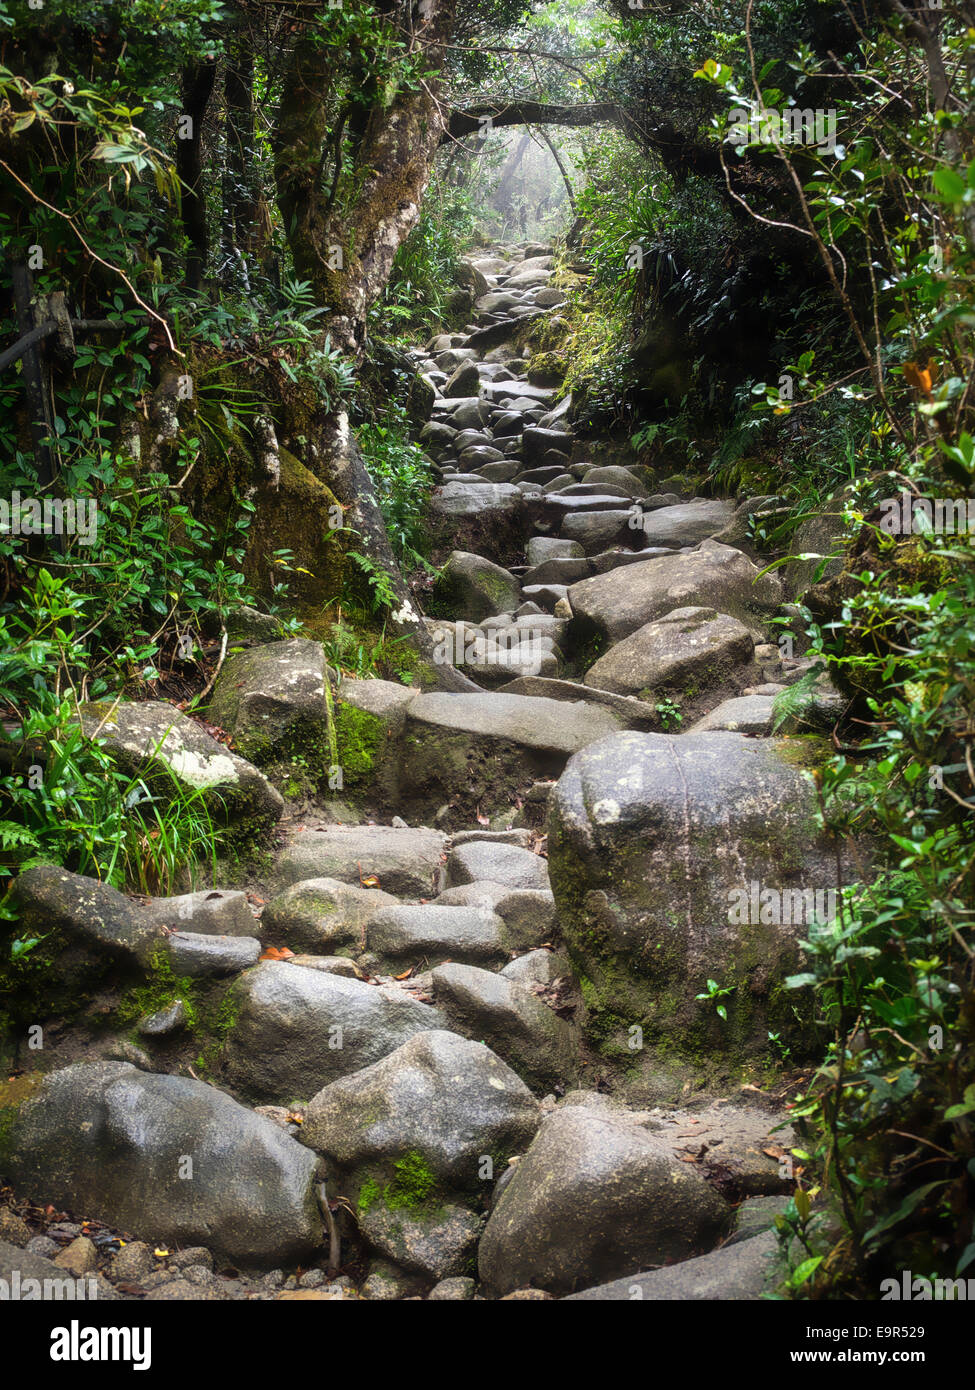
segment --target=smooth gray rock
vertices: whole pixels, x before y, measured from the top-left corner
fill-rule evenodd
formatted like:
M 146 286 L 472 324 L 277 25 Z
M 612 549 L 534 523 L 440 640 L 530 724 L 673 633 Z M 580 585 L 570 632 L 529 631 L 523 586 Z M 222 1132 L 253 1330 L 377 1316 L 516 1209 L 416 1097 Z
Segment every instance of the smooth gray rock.
M 627 732 L 594 743 L 569 761 L 550 801 L 548 829 L 549 870 L 561 927 L 575 963 L 591 982 L 593 998 L 618 1017 L 640 1021 L 646 1035 L 706 1044 L 716 1054 L 733 1040 L 739 1050 L 765 1053 L 768 1031 L 794 1031 L 793 998 L 776 987 L 798 967 L 798 944 L 809 925 L 793 921 L 792 902 L 780 896 L 789 890 L 825 893 L 835 881 L 836 867 L 830 847 L 817 826 L 815 790 L 803 775 L 803 763 L 826 753 L 804 740 L 801 751 L 787 743 L 727 733 L 654 734 Z M 789 905 L 780 922 L 751 922 L 751 883 L 773 890 Z M 720 1028 L 713 1007 L 696 1000 L 709 978 L 729 982 L 735 993 L 723 999 L 733 1026 Z
M 573 437 L 569 432 L 529 425 L 524 431 L 523 436 L 525 462 L 527 466 L 537 463 L 548 450 L 555 449 L 562 453 L 571 454 Z M 552 393 L 546 392 L 550 400 Z
M 445 386 L 443 394 L 447 397 L 458 397 L 477 396 L 479 388 L 479 376 L 477 368 L 472 362 L 462 362 L 454 371 Z
M 261 952 L 261 942 L 252 937 L 218 936 L 174 931 L 166 938 L 171 967 L 176 976 L 202 977 L 235 974 L 255 964 Z
M 444 1026 L 443 1015 L 396 986 L 375 986 L 325 972 L 309 970 L 291 963 L 268 961 L 247 972 L 232 986 L 235 1014 L 225 1045 L 226 1073 L 231 1084 L 257 1103 L 285 1104 L 314 1094 L 328 1083 L 380 1060 L 419 1032 Z
M 529 586 L 555 584 L 571 585 L 590 573 L 590 564 L 588 558 L 577 556 L 561 556 L 544 560 L 530 568 L 522 578 L 523 586 Z
M 461 964 L 445 964 L 436 968 L 432 975 L 435 1002 L 458 1032 L 483 1040 L 525 1080 L 543 1090 L 569 1083 L 576 1075 L 580 1038 L 576 1028 L 564 1020 L 525 987 L 492 972 Z
M 480 962 L 499 962 L 506 958 L 505 922 L 498 914 L 472 907 L 426 904 L 417 906 L 401 905 L 383 908 L 371 917 L 366 932 L 368 949 L 382 960 L 408 961 L 426 958 L 431 962 L 447 959 Z
M 434 888 L 445 838 L 440 832 L 429 829 L 396 829 L 384 826 L 364 825 L 330 827 L 325 830 L 298 830 L 291 833 L 273 870 L 273 882 L 276 889 L 281 890 L 301 881 L 316 878 L 332 878 L 359 886 L 363 877 L 376 876 L 382 890 L 401 896 L 430 896 Z M 420 700 L 430 700 L 434 696 L 419 696 L 409 706 L 410 718 Z
M 453 517 L 480 515 L 489 511 L 508 513 L 521 505 L 523 495 L 517 487 L 510 483 L 484 483 L 479 485 L 449 482 L 434 491 L 429 503 L 431 511 L 442 516 Z
M 141 920 L 149 924 L 157 924 L 172 929 L 223 936 L 250 936 L 256 931 L 256 920 L 243 890 L 202 890 L 172 897 L 152 899 L 140 909 Z
M 362 942 L 368 920 L 381 908 L 397 906 L 398 899 L 391 894 L 326 877 L 298 881 L 267 902 L 261 922 L 263 937 L 271 944 L 289 946 L 292 950 L 332 951 L 339 947 Z
M 620 508 L 618 499 L 611 499 L 616 505 L 612 507 L 596 507 L 567 514 L 561 524 L 561 537 L 577 541 L 588 557 L 617 544 L 641 543 L 640 531 L 635 532 L 630 526 L 631 512 Z M 564 499 L 590 503 L 600 500 L 587 497 L 580 499 Z
M 680 686 L 692 680 L 697 690 L 706 690 L 732 679 L 752 658 L 754 641 L 748 628 L 736 619 L 707 607 L 689 607 L 674 610 L 663 617 L 645 625 L 614 645 L 586 671 L 584 684 L 624 695 Z
M 315 1195 L 315 1157 L 271 1121 L 253 1113 L 213 1086 L 184 1077 L 148 1074 L 122 1062 L 82 1063 L 45 1076 L 38 1090 L 3 1127 L 3 1173 L 26 1190 L 44 1194 L 47 1200 L 150 1239 L 185 1246 L 202 1245 L 244 1268 L 296 1262 L 307 1257 L 321 1244 L 321 1223 Z
M 645 536 L 647 545 L 654 546 L 671 545 L 692 546 L 722 530 L 728 523 L 733 515 L 734 505 L 726 500 L 700 500 L 657 509 L 644 514 L 641 528 Z
M 458 456 L 458 465 L 462 471 L 473 474 L 480 468 L 487 464 L 504 460 L 504 453 L 491 445 L 486 444 L 473 444 L 466 447 L 461 447 Z M 508 479 L 492 479 L 492 481 L 508 481 Z
M 528 850 L 518 846 L 479 841 L 471 841 L 451 849 L 447 859 L 446 876 L 448 887 L 483 880 L 504 884 L 514 889 L 548 889 L 549 885 L 546 860 Z
M 655 558 L 580 581 L 569 588 L 568 599 L 573 612 L 616 642 L 674 609 L 689 606 L 709 606 L 749 624 L 773 611 L 781 601 L 781 586 L 773 574 L 759 578 L 759 569 L 741 552 L 709 540 L 702 543 L 698 549 Z
M 541 536 L 534 536 L 527 543 L 527 557 L 529 566 L 537 566 L 548 560 L 566 558 L 583 558 L 583 548 L 576 542 L 560 538 Z M 523 475 L 520 481 L 540 481 Z M 536 470 L 540 472 L 549 470 Z
M 229 654 L 215 684 L 208 711 L 208 720 L 231 734 L 242 755 L 259 764 L 297 750 L 303 743 L 316 743 L 325 738 L 327 715 L 325 684 L 327 674 L 323 644 L 298 637 Z
M 730 1208 L 690 1165 L 679 1163 L 656 1139 L 625 1116 L 588 1107 L 559 1109 L 547 1118 L 494 1205 L 479 1250 L 479 1274 L 489 1293 L 497 1297 L 529 1285 L 563 1295 L 594 1279 L 604 1281 L 635 1273 L 647 1265 L 685 1258 L 714 1243 L 730 1220 Z
M 772 730 L 774 696 L 752 695 L 725 700 L 693 725 L 687 732 L 731 731 L 745 734 L 766 735 Z
M 766 1288 L 776 1277 L 775 1261 L 777 1242 L 774 1233 L 766 1232 L 738 1244 L 726 1245 L 710 1253 L 650 1272 L 637 1274 L 594 1287 L 568 1297 L 565 1301 L 740 1301 L 760 1300 Z
M 628 468 L 612 465 L 589 467 L 583 476 L 584 483 L 616 488 L 635 499 L 645 497 L 647 489 L 644 483 L 632 472 Z
M 549 950 L 535 949 L 511 961 L 499 972 L 502 977 L 529 989 L 534 985 L 550 985 L 561 979 L 572 980 L 571 964 L 563 954 Z
M 581 702 L 575 709 L 561 702 L 515 695 L 485 694 L 451 694 L 431 693 L 419 695 L 409 708 L 408 724 L 415 732 L 422 726 L 428 729 L 453 730 L 476 739 L 498 739 L 525 747 L 568 755 L 606 731 L 620 727 L 616 718 L 603 708 Z
M 379 1187 L 392 1186 L 393 1205 L 405 1179 L 397 1164 L 419 1154 L 432 1184 L 430 1198 L 448 1192 L 473 1196 L 486 1192 L 481 1160 L 485 1154 L 495 1155 L 495 1167 L 528 1145 L 541 1120 L 538 1104 L 520 1078 L 490 1048 L 442 1029 L 419 1033 L 379 1062 L 322 1089 L 309 1103 L 301 1133 L 302 1142 L 328 1156 L 349 1180 L 349 1191 L 357 1190 L 370 1176 Z
M 499 692 L 546 698 L 568 702 L 583 701 L 594 702 L 611 710 L 621 721 L 625 727 L 653 731 L 659 728 L 659 715 L 653 705 L 628 696 L 623 696 L 575 682 L 535 676 L 517 678 L 501 688 Z

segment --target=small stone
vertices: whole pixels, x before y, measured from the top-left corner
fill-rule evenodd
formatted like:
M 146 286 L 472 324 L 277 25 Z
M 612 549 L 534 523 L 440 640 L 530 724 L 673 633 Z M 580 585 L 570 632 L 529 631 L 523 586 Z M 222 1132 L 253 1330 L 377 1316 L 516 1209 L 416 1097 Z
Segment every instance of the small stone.
M 211 1272 L 213 1268 L 213 1258 L 211 1252 L 206 1247 L 188 1247 L 175 1253 L 170 1259 L 169 1263 L 172 1268 L 184 1270 L 192 1266 L 202 1266 Z
M 427 1301 L 464 1301 L 473 1299 L 476 1286 L 474 1279 L 466 1277 L 453 1277 L 442 1280 L 433 1287 L 427 1297 Z
M 8 1208 L 2 1208 L 0 1212 L 0 1239 L 19 1248 L 28 1248 L 31 1241 L 31 1233 L 25 1222 L 15 1213 Z
M 103 1055 L 106 1060 L 112 1060 L 130 1063 L 142 1071 L 151 1072 L 155 1068 L 152 1060 L 144 1050 L 128 1040 L 122 1040 L 112 1044 Z
M 163 1009 L 141 1019 L 138 1024 L 138 1032 L 144 1036 L 163 1036 L 176 1031 L 186 1024 L 186 1008 L 182 999 L 177 999 Z
M 88 1237 L 78 1236 L 55 1257 L 54 1262 L 59 1268 L 67 1270 L 77 1278 L 93 1272 L 97 1266 L 97 1251 L 93 1243 Z
M 49 1259 L 54 1257 L 58 1252 L 60 1248 L 56 1242 L 47 1236 L 36 1236 L 29 1240 L 25 1248 L 28 1253 Z
M 109 1271 L 112 1279 L 118 1282 L 132 1282 L 141 1283 L 144 1276 L 154 1270 L 155 1262 L 150 1246 L 144 1242 L 134 1241 L 123 1246 L 112 1258 Z
M 150 1290 L 146 1296 L 147 1301 L 188 1301 L 211 1297 L 210 1293 L 202 1292 L 198 1286 L 185 1279 L 178 1278 Z
M 299 1285 L 302 1289 L 311 1289 L 321 1287 L 326 1281 L 326 1277 L 324 1273 L 321 1269 L 310 1269 L 301 1275 L 298 1281 Z
M 214 1283 L 215 1277 L 211 1270 L 201 1264 L 196 1264 L 185 1267 L 182 1271 L 182 1278 L 196 1287 L 206 1287 Z

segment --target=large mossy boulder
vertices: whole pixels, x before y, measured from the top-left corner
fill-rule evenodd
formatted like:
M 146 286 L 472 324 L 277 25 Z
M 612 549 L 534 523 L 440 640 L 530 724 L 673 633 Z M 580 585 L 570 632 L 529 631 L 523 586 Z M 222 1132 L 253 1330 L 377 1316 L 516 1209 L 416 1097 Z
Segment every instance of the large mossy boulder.
M 297 753 L 325 767 L 329 765 L 328 712 L 325 685 L 328 675 L 322 644 L 308 639 L 296 638 L 263 644 L 228 656 L 218 677 L 209 706 L 209 721 L 229 733 L 243 756 L 260 765 Z
M 281 446 L 278 452 L 279 468 L 276 476 L 259 478 L 252 499 L 255 505 L 248 533 L 243 572 L 251 588 L 266 599 L 274 598 L 274 585 L 278 582 L 280 550 L 289 550 L 288 598 L 301 609 L 317 615 L 342 587 L 345 548 L 334 533 L 342 511 L 332 490 L 287 449 Z
M 438 578 L 434 590 L 434 597 L 439 609 L 453 619 L 461 619 L 475 623 L 485 618 L 514 611 L 520 603 L 520 583 L 508 571 L 481 556 L 461 551 L 453 551 Z
M 17 1093 L 0 1086 L 0 1169 L 19 1191 L 124 1229 L 147 1240 L 185 1246 L 206 1246 L 221 1257 L 251 1269 L 308 1259 L 322 1242 L 315 1190 L 316 1157 L 270 1120 L 253 1113 L 213 1086 L 180 1076 L 149 1074 L 123 1062 L 82 1063 L 53 1073 Z
M 155 769 L 168 774 L 183 795 L 202 792 L 215 819 L 232 821 L 236 833 L 247 838 L 276 823 L 285 808 L 282 797 L 258 769 L 211 736 L 201 725 L 164 701 L 108 703 L 95 702 L 82 706 L 80 714 L 84 735 L 99 742 L 126 771 L 146 777 Z M 167 789 L 157 778 L 156 794 L 164 797 Z
M 155 955 L 164 945 L 167 937 L 161 919 L 111 886 L 53 865 L 39 865 L 23 871 L 14 882 L 10 902 L 18 917 L 0 932 L 0 1023 L 20 1026 L 58 1016 L 68 1019 L 86 1006 L 89 994 L 110 976 L 120 980 L 139 978 L 151 965 Z M 14 960 L 12 944 L 16 938 L 38 941 L 32 952 L 22 960 Z
M 562 931 L 583 984 L 593 1036 L 609 1058 L 638 1062 L 630 1025 L 640 1025 L 647 1048 L 696 1060 L 740 1061 L 763 1054 L 770 1029 L 803 1041 L 793 1007 L 802 997 L 782 988 L 784 978 L 799 967 L 799 940 L 808 935 L 815 912 L 835 904 L 836 856 L 817 826 L 815 790 L 804 773 L 829 752 L 815 739 L 774 740 L 749 738 L 734 733 L 664 734 L 625 732 L 592 743 L 570 760 L 549 802 L 549 870 Z M 727 994 L 703 1000 L 710 978 Z M 726 1021 L 717 1014 L 717 1002 L 728 1012 Z

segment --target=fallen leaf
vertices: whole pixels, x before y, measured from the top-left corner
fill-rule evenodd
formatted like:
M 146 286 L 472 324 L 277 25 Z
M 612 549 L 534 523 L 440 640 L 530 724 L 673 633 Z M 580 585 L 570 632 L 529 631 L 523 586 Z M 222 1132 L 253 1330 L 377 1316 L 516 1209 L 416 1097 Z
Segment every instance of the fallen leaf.
M 936 369 L 936 364 L 933 359 L 929 359 L 926 368 L 914 362 L 904 362 L 903 367 L 903 375 L 908 384 L 921 393 L 930 398 L 932 393 L 933 374 Z

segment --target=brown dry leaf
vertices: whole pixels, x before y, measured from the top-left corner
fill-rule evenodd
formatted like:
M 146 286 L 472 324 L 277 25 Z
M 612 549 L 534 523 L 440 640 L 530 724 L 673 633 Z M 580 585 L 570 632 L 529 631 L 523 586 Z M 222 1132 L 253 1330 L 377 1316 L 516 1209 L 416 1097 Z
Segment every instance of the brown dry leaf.
M 785 1150 L 778 1146 L 773 1145 L 762 1150 L 763 1153 L 767 1156 L 774 1159 L 782 1159 L 785 1155 Z
M 400 974 L 393 976 L 398 982 L 409 978 L 413 973 L 413 967 L 409 967 L 408 969 Z

